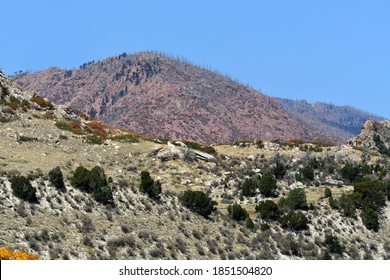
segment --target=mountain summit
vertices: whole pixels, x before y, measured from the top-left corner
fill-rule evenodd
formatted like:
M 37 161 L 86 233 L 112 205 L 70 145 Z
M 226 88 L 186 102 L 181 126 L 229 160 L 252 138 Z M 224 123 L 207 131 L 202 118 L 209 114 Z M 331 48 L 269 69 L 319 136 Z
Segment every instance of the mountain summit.
M 58 104 L 65 104 L 86 113 L 90 117 L 117 126 L 124 127 L 137 133 L 149 135 L 153 137 L 193 141 L 209 144 L 251 139 L 272 140 L 276 139 L 285 140 L 298 139 L 309 140 L 318 139 L 339 141 L 340 137 L 322 132 L 300 122 L 289 115 L 277 101 L 226 77 L 190 64 L 166 56 L 148 52 L 143 52 L 132 55 L 124 54 L 101 61 L 87 63 L 74 70 L 66 70 L 51 68 L 43 71 L 15 76 L 16 81 L 22 86 L 32 90 Z

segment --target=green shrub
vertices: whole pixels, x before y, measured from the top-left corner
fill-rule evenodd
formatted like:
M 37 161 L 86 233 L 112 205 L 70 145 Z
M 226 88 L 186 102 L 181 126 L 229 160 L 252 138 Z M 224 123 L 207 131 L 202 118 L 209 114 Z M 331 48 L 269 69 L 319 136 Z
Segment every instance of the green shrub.
M 270 229 L 270 225 L 267 223 L 263 223 L 260 225 L 260 229 L 262 232 Z
M 110 138 L 110 139 L 114 141 L 118 141 L 124 143 L 136 143 L 140 142 L 140 138 L 142 137 L 138 136 L 129 134 L 125 134 L 123 135 L 117 135 Z
M 323 243 L 327 250 L 327 252 L 334 253 L 342 255 L 344 250 L 344 248 L 340 243 L 337 237 L 338 236 L 330 235 L 325 235 L 325 238 L 324 243 Z
M 324 192 L 325 199 L 326 198 L 328 198 L 332 197 L 332 193 L 330 189 L 328 188 L 326 188 Z
M 249 216 L 246 210 L 241 207 L 241 205 L 234 203 L 236 204 L 229 205 L 227 208 L 227 210 L 230 216 L 235 220 L 239 221 L 243 221 L 249 217 Z
M 271 172 L 266 172 L 260 180 L 259 183 L 259 187 L 260 193 L 267 197 L 269 197 L 275 195 L 275 192 L 277 188 L 276 180 L 273 176 Z
M 198 191 L 186 190 L 185 192 L 180 195 L 179 199 L 182 204 L 194 212 L 199 214 L 207 218 L 212 212 L 216 210 L 215 206 L 218 204 L 214 201 L 202 191 Z
M 362 178 L 360 168 L 359 166 L 356 166 L 350 163 L 346 163 L 343 168 L 340 170 L 342 177 L 352 183 L 357 181 Z
M 310 164 L 308 165 L 307 165 L 300 170 L 301 179 L 310 181 L 314 180 L 314 169 Z
M 243 196 L 250 197 L 254 196 L 256 192 L 256 183 L 251 179 L 247 179 L 249 178 L 245 179 L 244 183 L 242 187 L 241 195 Z
M 48 172 L 50 182 L 58 189 L 61 190 L 65 190 L 65 186 L 63 178 L 63 174 L 59 166 L 56 167 L 49 171 L 49 174 Z
M 364 225 L 365 225 L 367 229 L 376 231 L 376 233 L 379 229 L 379 213 L 371 208 L 367 208 L 369 209 L 364 209 L 361 214 L 362 221 Z
M 354 218 L 356 217 L 356 208 L 355 201 L 360 200 L 353 194 L 342 194 L 340 198 L 338 199 L 337 204 L 339 207 L 344 216 Z
M 79 166 L 76 170 L 71 180 L 71 184 L 76 187 L 88 193 L 91 193 L 96 201 L 105 204 L 114 204 L 113 199 L 112 190 L 108 183 L 104 170 L 100 167 L 96 166 L 90 171 L 82 166 Z
M 256 204 L 256 213 L 259 213 L 260 217 L 267 220 L 276 220 L 279 218 L 280 214 L 278 206 L 274 201 L 270 200 L 260 202 L 257 206 Z
M 89 170 L 82 166 L 79 166 L 75 171 L 73 176 L 71 179 L 71 185 L 82 190 L 83 191 L 90 193 L 92 192 L 92 188 L 90 186 L 90 181 L 89 177 L 90 173 Z
M 85 136 L 85 140 L 87 143 L 101 145 L 99 144 L 103 144 L 104 140 L 102 137 L 92 134 L 90 135 Z
M 252 229 L 250 230 L 254 229 L 254 224 L 251 218 L 249 217 L 247 217 L 245 221 L 245 227 L 248 229 Z
M 291 191 L 290 192 L 287 197 L 283 199 L 283 198 L 279 200 L 279 207 L 282 208 L 293 210 L 295 209 L 299 209 L 306 210 L 308 207 L 307 203 L 306 194 L 303 188 L 298 188 Z
M 293 211 L 279 218 L 279 223 L 280 223 L 282 227 L 291 229 L 295 231 L 298 231 L 303 230 L 308 228 L 307 224 L 308 220 L 304 214 L 300 212 L 293 212 Z
M 142 171 L 140 175 L 141 179 L 141 181 L 139 189 L 141 193 L 146 193 L 150 196 L 149 197 L 156 199 L 160 196 L 161 192 L 161 183 L 158 181 L 154 181 L 151 177 L 149 172 L 147 171 Z
M 36 189 L 32 186 L 30 182 L 26 177 L 22 176 L 16 176 L 12 178 L 11 183 L 11 188 L 15 196 L 26 201 L 31 202 L 38 202 L 36 195 Z
M 277 179 L 282 179 L 285 175 L 287 171 L 287 167 L 281 162 L 280 161 L 276 161 L 276 165 L 274 169 L 273 168 L 273 173 Z
M 379 212 L 385 205 L 386 201 L 386 196 L 387 190 L 385 184 L 379 181 L 368 178 L 364 178 L 359 182 L 354 184 L 354 193 L 358 194 L 360 198 L 359 205 L 363 208 L 371 208 Z

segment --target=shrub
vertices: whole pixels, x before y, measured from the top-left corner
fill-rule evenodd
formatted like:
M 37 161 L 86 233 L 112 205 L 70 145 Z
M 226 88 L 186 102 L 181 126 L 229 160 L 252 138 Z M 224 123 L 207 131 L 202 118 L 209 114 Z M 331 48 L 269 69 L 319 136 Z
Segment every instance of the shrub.
M 88 135 L 85 137 L 85 141 L 88 143 L 100 145 L 101 144 L 103 144 L 104 140 L 103 138 L 97 135 L 91 134 L 93 135 Z
M 150 197 L 155 199 L 159 197 L 161 193 L 161 183 L 158 181 L 154 181 L 151 177 L 149 172 L 147 171 L 142 171 L 140 175 L 141 176 L 141 180 L 140 187 L 139 189 L 141 193 L 147 193 Z
M 387 190 L 385 184 L 379 181 L 370 179 L 371 178 L 365 178 L 359 182 L 354 184 L 354 193 L 357 193 L 361 199 L 360 199 L 359 203 L 361 207 L 366 208 L 371 208 L 379 212 L 385 205 L 386 201 L 386 194 Z
M 30 254 L 20 251 L 16 251 L 3 247 L 1 247 L 0 250 L 0 260 L 39 260 L 40 258 L 38 255 L 34 254 Z
M 311 164 L 307 165 L 300 170 L 300 175 L 303 180 L 307 180 L 310 181 L 314 180 L 314 169 Z
M 283 228 L 289 228 L 295 231 L 303 230 L 308 228 L 307 224 L 308 220 L 304 214 L 300 212 L 293 212 L 293 211 L 279 218 L 279 222 Z
M 327 252 L 334 253 L 342 255 L 344 250 L 344 248 L 340 243 L 337 237 L 338 236 L 330 235 L 325 235 L 324 245 L 327 249 Z
M 82 166 L 79 166 L 75 171 L 73 177 L 71 178 L 71 182 L 72 186 L 73 186 L 89 193 L 92 191 L 92 190 L 89 183 L 90 182 L 89 175 L 89 170 Z
M 271 172 L 268 172 L 263 175 L 259 182 L 259 187 L 260 193 L 264 195 L 265 196 L 269 197 L 275 194 L 276 188 L 277 190 L 276 180 L 273 176 Z
M 279 209 L 277 204 L 271 200 L 261 201 L 257 206 L 256 204 L 256 213 L 259 213 L 260 217 L 267 220 L 277 220 L 280 215 Z
M 298 188 L 293 190 L 288 194 L 287 198 L 279 200 L 279 206 L 282 208 L 286 208 L 291 210 L 298 209 L 306 210 L 308 208 L 307 203 L 306 195 L 304 189 L 302 188 Z
M 99 167 L 100 166 L 95 166 L 89 173 L 89 182 L 90 188 L 93 192 L 93 196 L 95 199 L 97 201 L 104 204 L 113 204 L 113 201 L 112 190 L 108 184 L 106 176 L 104 171 L 103 168 Z
M 263 223 L 260 225 L 260 229 L 262 232 L 270 229 L 270 225 L 267 223 Z
M 357 200 L 359 200 L 355 198 L 354 200 L 355 195 L 351 194 L 342 194 L 337 203 L 344 216 L 348 217 L 355 218 L 356 207 L 355 202 Z
M 256 191 L 256 186 L 255 182 L 251 179 L 246 179 L 242 187 L 241 195 L 244 196 L 251 197 L 255 195 Z
M 186 190 L 179 198 L 180 202 L 186 207 L 193 211 L 194 212 L 199 214 L 207 218 L 212 212 L 216 210 L 215 206 L 218 204 L 214 201 L 202 191 L 198 191 Z
M 62 130 L 70 131 L 71 132 L 78 135 L 82 135 L 85 134 L 83 130 L 81 129 L 80 124 L 76 122 L 58 121 L 55 124 L 56 127 Z
M 287 167 L 281 162 L 280 161 L 276 161 L 276 165 L 274 169 L 273 168 L 273 173 L 277 179 L 282 179 L 285 175 L 287 171 Z
M 362 221 L 364 225 L 365 225 L 367 229 L 376 231 L 376 233 L 379 229 L 379 217 L 378 212 L 372 209 L 373 208 L 367 208 L 369 209 L 364 209 L 361 214 Z
M 215 149 L 211 146 L 206 146 L 198 143 L 186 141 L 184 141 L 188 148 L 198 150 L 206 153 L 213 154 L 213 155 L 217 153 Z
M 241 207 L 241 205 L 234 203 L 236 204 L 229 205 L 227 208 L 229 214 L 233 219 L 238 221 L 242 221 L 246 220 L 249 216 L 246 210 Z
M 50 102 L 43 98 L 34 94 L 32 98 L 31 97 L 31 102 L 33 102 L 39 105 L 40 107 L 45 108 L 53 109 L 54 107 L 54 105 Z
M 16 176 L 12 178 L 11 183 L 11 187 L 15 196 L 19 197 L 19 198 L 29 202 L 36 202 L 38 201 L 36 195 L 36 189 L 32 186 L 30 182 L 26 177 L 22 176 Z
M 340 171 L 343 178 L 347 180 L 352 183 L 359 180 L 361 177 L 360 171 L 360 167 L 349 163 L 347 163 Z
M 56 188 L 60 190 L 64 190 L 65 188 L 63 177 L 63 174 L 59 166 L 56 167 L 49 171 L 49 179 L 50 181 Z
M 249 217 L 247 217 L 245 221 L 245 227 L 248 229 L 252 229 L 250 230 L 254 229 L 254 224 L 251 218 Z
M 113 199 L 112 190 L 108 183 L 106 176 L 102 167 L 96 166 L 90 171 L 82 166 L 79 166 L 76 170 L 71 180 L 71 184 L 76 187 L 88 193 L 91 193 L 96 201 L 105 204 L 114 204 Z
M 325 199 L 326 198 L 328 198 L 332 197 L 332 193 L 330 189 L 328 188 L 326 188 L 324 192 Z

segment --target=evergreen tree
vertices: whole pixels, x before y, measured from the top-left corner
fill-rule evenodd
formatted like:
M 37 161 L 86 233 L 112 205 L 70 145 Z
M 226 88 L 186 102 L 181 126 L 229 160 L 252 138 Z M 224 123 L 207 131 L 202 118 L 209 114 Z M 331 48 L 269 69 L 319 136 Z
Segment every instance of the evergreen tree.
M 259 213 L 260 217 L 267 220 L 277 220 L 280 215 L 279 209 L 277 204 L 274 201 L 270 200 L 260 202 L 257 206 L 256 204 L 256 213 Z
M 251 197 L 255 195 L 256 191 L 256 186 L 255 182 L 251 179 L 246 179 L 243 184 L 241 194 L 242 196 Z
M 36 195 L 36 189 L 32 186 L 30 182 L 26 177 L 22 176 L 16 176 L 12 178 L 11 183 L 11 188 L 15 196 L 19 197 L 19 198 L 29 202 L 38 202 Z
M 139 189 L 141 193 L 146 193 L 150 196 L 149 197 L 156 199 L 160 196 L 162 190 L 161 187 L 161 183 L 158 181 L 154 181 L 150 175 L 151 174 L 147 171 L 142 171 L 140 175 L 141 177 L 141 181 Z
M 59 166 L 56 167 L 49 171 L 49 174 L 48 172 L 50 182 L 58 189 L 61 190 L 65 190 L 65 186 L 62 172 Z
M 207 218 L 212 212 L 216 210 L 215 206 L 218 204 L 214 201 L 202 191 L 198 191 L 186 190 L 179 198 L 180 202 L 186 207 L 193 211 L 194 212 L 199 214 Z
M 277 188 L 276 180 L 273 176 L 271 172 L 266 172 L 260 180 L 259 183 L 259 187 L 260 193 L 267 197 L 274 195 Z
M 236 204 L 230 205 L 227 208 L 229 214 L 233 219 L 238 221 L 242 221 L 246 220 L 249 216 L 246 210 L 241 207 L 241 205 L 234 203 Z
M 75 171 L 73 176 L 71 179 L 71 185 L 79 189 L 88 193 L 90 193 L 92 192 L 92 188 L 90 186 L 90 182 L 89 177 L 90 173 L 89 170 L 84 167 L 80 165 Z

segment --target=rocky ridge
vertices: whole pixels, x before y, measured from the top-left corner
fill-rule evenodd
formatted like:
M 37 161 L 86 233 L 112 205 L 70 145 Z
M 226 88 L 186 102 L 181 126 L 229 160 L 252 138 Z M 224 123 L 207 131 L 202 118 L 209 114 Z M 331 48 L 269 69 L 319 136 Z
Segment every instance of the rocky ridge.
M 357 137 L 353 138 L 348 143 L 354 147 L 357 147 L 376 151 L 380 153 L 383 153 L 390 149 L 389 142 L 390 144 L 390 121 L 386 120 L 382 121 L 375 121 L 369 120 L 363 125 L 361 133 Z

